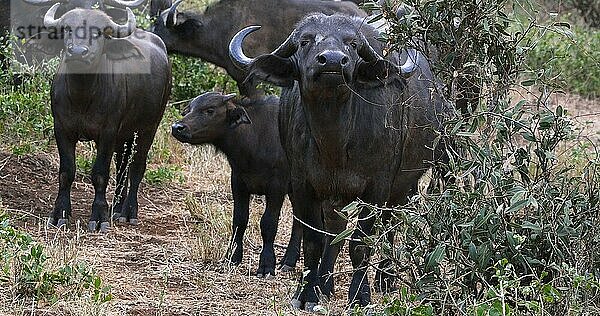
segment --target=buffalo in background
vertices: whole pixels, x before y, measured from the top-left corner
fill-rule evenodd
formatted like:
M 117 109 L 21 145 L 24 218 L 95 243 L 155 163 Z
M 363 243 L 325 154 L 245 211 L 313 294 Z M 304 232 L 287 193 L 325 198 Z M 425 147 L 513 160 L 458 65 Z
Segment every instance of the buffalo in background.
M 169 9 L 162 12 L 153 26 L 153 32 L 161 37 L 167 47 L 168 51 L 190 56 L 198 57 L 225 69 L 230 76 L 236 81 L 242 95 L 251 96 L 262 94 L 254 82 L 244 82 L 247 74 L 244 70 L 237 68 L 228 57 L 228 45 L 230 40 L 239 29 L 248 25 L 258 24 L 263 26 L 264 32 L 244 43 L 244 49 L 253 54 L 265 53 L 273 50 L 282 42 L 300 19 L 309 13 L 320 12 L 327 14 L 340 13 L 362 17 L 367 15 L 351 2 L 342 2 L 315 0 L 222 0 L 209 6 L 204 13 L 184 12 L 176 11 L 182 0 L 178 0 Z
M 2 0 L 0 8 L 0 13 L 8 18 L 2 17 L 1 27 L 9 32 L 16 37 L 16 41 L 13 46 L 14 54 L 18 61 L 25 64 L 31 64 L 35 62 L 40 62 L 44 60 L 58 55 L 63 45 L 62 39 L 56 39 L 61 34 L 54 34 L 44 27 L 43 18 L 45 14 L 51 6 L 57 3 L 62 4 L 57 13 L 60 16 L 69 11 L 76 8 L 91 9 L 96 6 L 105 11 L 114 19 L 120 20 L 126 18 L 126 14 L 123 8 L 130 7 L 138 7 L 147 0 L 70 0 L 66 1 L 50 0 Z
M 146 167 L 147 155 L 167 103 L 171 87 L 171 68 L 163 42 L 156 35 L 136 28 L 135 15 L 127 8 L 127 23 L 120 26 L 101 10 L 75 9 L 69 11 L 59 18 L 54 18 L 60 4 L 56 4 L 45 14 L 44 25 L 49 28 L 73 30 L 84 25 L 88 30 L 87 36 L 81 37 L 73 32 L 66 32 L 64 44 L 64 56 L 52 85 L 51 104 L 54 121 L 54 131 L 60 158 L 59 177 L 59 190 L 54 210 L 50 217 L 50 224 L 59 226 L 65 224 L 71 213 L 70 189 L 75 175 L 75 145 L 80 140 L 92 140 L 96 143 L 97 153 L 91 175 L 95 195 L 88 227 L 90 231 L 106 232 L 109 225 L 109 211 L 106 196 L 111 161 L 114 153 L 117 170 L 117 185 L 115 193 L 114 218 L 122 222 L 137 223 L 138 213 L 137 192 Z
M 335 212 L 356 199 L 380 206 L 405 204 L 409 195 L 414 193 L 419 178 L 441 154 L 434 144 L 443 121 L 452 111 L 437 92 L 439 88 L 425 59 L 416 51 L 410 50 L 405 62 L 401 64 L 398 53 L 392 51 L 383 59 L 383 44 L 374 39 L 378 36 L 376 30 L 362 19 L 343 15 L 314 14 L 304 18 L 278 48 L 271 53 L 252 58 L 246 57 L 242 50 L 244 38 L 259 27 L 248 27 L 239 32 L 231 42 L 230 55 L 239 67 L 247 69 L 250 79 L 260 79 L 282 87 L 279 120 L 282 143 L 290 163 L 293 195 L 291 200 L 295 214 L 303 223 L 304 257 L 305 273 L 292 302 L 295 307 L 311 310 L 319 303 L 319 293 L 329 296 L 333 293 L 333 280 L 331 276 L 341 243 L 327 247 L 333 237 L 346 229 L 347 220 Z M 353 271 L 348 297 L 350 304 L 368 305 L 370 301 L 370 287 L 366 272 L 371 251 L 360 239 L 372 234 L 375 219 L 367 208 L 359 209 L 358 227 L 352 234 L 349 248 Z M 394 280 L 383 262 L 376 276 L 376 289 L 384 291 L 391 289 Z M 323 229 L 330 234 L 323 238 Z

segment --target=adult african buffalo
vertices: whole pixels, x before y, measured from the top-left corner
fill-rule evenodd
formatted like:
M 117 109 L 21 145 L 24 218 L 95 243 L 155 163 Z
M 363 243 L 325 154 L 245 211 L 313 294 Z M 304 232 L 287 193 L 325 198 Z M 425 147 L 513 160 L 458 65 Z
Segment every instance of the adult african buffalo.
M 252 24 L 261 24 L 265 31 L 244 44 L 244 49 L 253 54 L 266 53 L 276 48 L 285 38 L 301 18 L 309 13 L 320 12 L 327 14 L 332 14 L 337 12 L 364 17 L 366 14 L 351 2 L 340 2 L 316 0 L 222 0 L 208 7 L 203 14 L 188 12 L 177 12 L 177 7 L 183 0 L 179 0 L 173 4 L 169 10 L 163 12 L 157 20 L 153 27 L 153 32 L 161 37 L 167 46 L 168 51 L 197 57 L 221 67 L 237 82 L 242 95 L 250 96 L 263 93 L 251 82 L 243 82 L 246 76 L 246 72 L 234 66 L 228 56 L 228 44 L 233 35 L 242 27 Z
M 44 15 L 52 5 L 59 2 L 62 4 L 57 13 L 60 17 L 66 12 L 76 8 L 90 9 L 96 6 L 103 10 L 113 18 L 126 18 L 125 11 L 121 8 L 130 7 L 138 7 L 147 0 L 27 0 L 4 0 L 0 7 L 0 12 L 7 12 L 10 19 L 0 22 L 6 24 L 7 29 L 18 39 L 14 44 L 14 54 L 20 62 L 27 63 L 53 57 L 58 55 L 63 45 L 61 34 L 55 34 L 51 32 L 44 27 L 43 20 Z
M 60 158 L 59 181 L 59 192 L 49 223 L 59 226 L 65 224 L 71 213 L 70 190 L 75 174 L 75 145 L 78 140 L 92 140 L 96 142 L 97 153 L 91 176 L 95 191 L 95 195 L 89 226 L 90 231 L 99 230 L 103 232 L 107 231 L 109 211 L 105 195 L 109 179 L 110 163 L 114 152 L 117 171 L 116 203 L 113 207 L 115 218 L 122 222 L 137 223 L 138 203 L 136 195 L 146 167 L 146 158 L 169 96 L 171 83 L 171 71 L 164 44 L 158 37 L 151 33 L 136 29 L 135 17 L 130 9 L 126 9 L 128 17 L 127 23 L 123 25 L 115 23 L 102 10 L 74 9 L 55 19 L 59 4 L 55 4 L 45 15 L 44 21 L 45 27 L 65 30 L 65 53 L 52 85 L 51 100 L 55 135 Z M 76 32 L 79 27 L 85 27 L 87 32 Z
M 285 196 L 289 191 L 290 183 L 288 162 L 281 144 L 277 122 L 279 98 L 273 96 L 249 99 L 235 100 L 233 95 L 224 95 L 213 91 L 196 97 L 184 111 L 184 118 L 172 125 L 172 135 L 181 142 L 199 145 L 209 143 L 225 154 L 231 168 L 231 185 L 234 201 L 232 237 L 228 258 L 231 262 L 237 264 L 242 261 L 244 234 L 248 223 L 250 194 L 266 195 L 266 207 L 260 223 L 263 244 L 257 276 L 275 275 L 275 255 L 273 245 L 277 231 L 280 212 Z M 298 258 L 301 239 L 301 228 L 295 221 L 292 234 L 282 265 L 290 268 L 294 267 Z
M 444 117 L 450 110 L 436 92 L 437 86 L 427 63 L 420 53 L 410 49 L 406 61 L 399 67 L 399 54 L 392 52 L 382 59 L 383 44 L 376 41 L 377 31 L 361 19 L 340 15 L 313 14 L 304 18 L 275 51 L 253 59 L 246 57 L 242 50 L 242 43 L 245 37 L 260 27 L 252 26 L 241 30 L 230 42 L 230 55 L 239 67 L 248 69 L 250 78 L 264 80 L 283 87 L 279 113 L 280 134 L 291 168 L 294 214 L 306 225 L 303 230 L 305 275 L 292 303 L 296 307 L 312 310 L 318 301 L 318 292 L 330 296 L 333 290 L 333 282 L 330 276 L 341 244 L 323 248 L 324 244 L 332 241 L 331 235 L 324 239 L 320 231 L 324 230 L 334 235 L 341 233 L 346 227 L 347 221 L 332 210 L 341 208 L 357 198 L 376 205 L 402 205 L 415 188 L 419 178 L 439 154 L 434 145 L 437 131 L 441 129 Z M 366 273 L 371 251 L 359 238 L 371 235 L 374 221 L 368 209 L 360 209 L 358 227 L 352 235 L 349 250 L 354 271 L 349 291 L 349 302 L 364 305 L 370 303 L 370 288 Z M 391 275 L 378 273 L 376 287 L 383 290 L 392 282 Z

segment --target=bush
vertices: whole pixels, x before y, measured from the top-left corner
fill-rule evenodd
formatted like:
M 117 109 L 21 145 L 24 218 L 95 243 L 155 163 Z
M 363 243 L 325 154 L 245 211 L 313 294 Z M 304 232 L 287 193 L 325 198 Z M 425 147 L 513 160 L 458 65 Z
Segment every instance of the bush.
M 215 90 L 223 92 L 236 92 L 237 88 L 236 84 L 229 76 L 225 74 L 223 70 L 194 57 L 188 57 L 176 55 L 170 55 L 173 65 L 173 85 L 171 97 L 172 101 L 184 101 L 189 100 L 205 92 Z
M 600 312 L 600 255 L 595 249 L 600 241 L 600 153 L 587 149 L 594 148 L 592 140 L 580 139 L 564 105 L 549 105 L 546 101 L 553 88 L 546 85 L 552 74 L 545 63 L 535 70 L 522 63 L 543 30 L 566 32 L 562 24 L 549 25 L 533 20 L 520 24 L 507 0 L 487 0 L 474 3 L 457 0 L 422 1 L 407 0 L 408 15 L 397 19 L 394 6 L 383 11 L 393 24 L 383 38 L 396 48 L 415 47 L 425 53 L 436 66 L 438 78 L 450 88 L 460 76 L 472 75 L 485 93 L 478 100 L 479 108 L 471 113 L 458 114 L 445 124 L 445 130 L 439 134 L 439 143 L 444 144 L 448 159 L 435 165 L 434 177 L 427 191 L 412 197 L 408 204 L 387 210 L 357 200 L 341 211 L 351 217 L 361 208 L 369 208 L 378 218 L 376 233 L 363 239 L 381 258 L 391 261 L 390 271 L 401 280 L 400 291 L 389 296 L 371 312 L 382 315 L 523 315 L 596 314 Z M 512 100 L 508 92 L 519 82 L 525 85 L 538 84 L 541 92 L 532 100 Z M 458 99 L 453 88 L 440 91 L 451 103 Z M 396 234 L 397 244 L 390 244 L 385 237 L 390 230 Z M 381 220 L 383 212 L 391 212 L 392 220 L 388 224 Z M 524 1 L 518 7 L 532 7 L 536 4 Z M 346 230 L 338 238 L 350 235 Z
M 92 303 L 99 305 L 112 300 L 110 286 L 104 285 L 100 277 L 84 262 L 66 263 L 60 267 L 49 267 L 44 246 L 33 241 L 31 236 L 13 227 L 9 222 L 8 215 L 0 213 L 0 297 L 7 300 L 19 299 L 29 302 L 34 301 L 40 303 L 52 303 L 58 300 L 84 296 L 90 299 Z
M 52 136 L 52 117 L 50 107 L 50 88 L 56 65 L 57 58 L 47 63 L 37 66 L 31 73 L 19 74 L 13 73 L 11 69 L 2 72 L 0 76 L 0 142 L 12 149 L 14 154 L 24 154 L 32 151 L 39 147 L 45 147 Z M 11 51 L 6 47 L 2 47 L 0 54 L 6 58 L 10 58 Z M 17 85 L 13 84 L 14 80 L 21 82 Z
M 555 78 L 551 84 L 556 87 L 580 94 L 587 97 L 596 98 L 600 98 L 600 33 L 596 30 L 590 30 L 579 27 L 574 27 L 571 32 L 544 32 L 543 36 L 540 38 L 528 56 L 527 62 L 532 69 L 545 69 L 547 78 Z

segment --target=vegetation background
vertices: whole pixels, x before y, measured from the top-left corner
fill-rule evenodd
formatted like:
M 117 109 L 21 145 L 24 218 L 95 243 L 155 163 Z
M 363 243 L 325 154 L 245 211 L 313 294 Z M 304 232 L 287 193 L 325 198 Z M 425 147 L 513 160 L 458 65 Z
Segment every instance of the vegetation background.
M 452 181 L 438 185 L 438 177 L 429 176 L 423 183 L 424 189 L 407 205 L 395 210 L 392 225 L 379 227 L 379 235 L 369 237 L 377 259 L 390 259 L 392 272 L 398 275 L 397 291 L 387 296 L 375 295 L 374 306 L 350 311 L 355 314 L 411 315 L 600 315 L 600 230 L 600 159 L 597 149 L 600 137 L 600 42 L 598 1 L 591 0 L 486 0 L 467 2 L 460 0 L 407 0 L 402 3 L 390 1 L 392 10 L 382 10 L 391 27 L 382 37 L 398 47 L 417 46 L 432 59 L 439 77 L 449 88 L 441 92 L 452 102 L 456 97 L 457 78 L 465 78 L 481 87 L 483 93 L 476 110 L 451 120 L 439 140 L 449 138 L 455 146 L 447 148 L 451 162 L 436 169 Z M 172 96 L 152 149 L 142 191 L 141 225 L 137 227 L 114 226 L 108 236 L 87 234 L 77 223 L 87 219 L 93 191 L 88 177 L 94 158 L 94 144 L 80 143 L 77 153 L 77 180 L 74 191 L 74 222 L 69 230 L 46 230 L 44 217 L 53 206 L 58 160 L 54 143 L 49 102 L 50 85 L 58 60 L 35 66 L 33 74 L 14 86 L 11 71 L 0 74 L 0 272 L 0 315 L 107 315 L 294 314 L 287 303 L 296 285 L 296 273 L 280 274 L 271 281 L 252 276 L 261 246 L 258 220 L 265 203 L 258 197 L 253 202 L 244 264 L 233 268 L 221 262 L 229 239 L 232 203 L 226 159 L 209 147 L 182 146 L 170 136 L 170 126 L 190 99 L 208 90 L 235 92 L 235 84 L 220 69 L 196 59 L 172 55 L 174 79 Z M 322 314 L 345 314 L 345 290 L 339 290 L 332 300 L 323 304 Z M 291 224 L 289 203 L 284 210 L 277 242 L 285 245 Z M 347 287 L 349 267 L 343 251 L 337 269 L 338 289 Z M 388 211 L 357 201 L 343 210 L 351 218 L 358 207 L 368 207 L 377 213 Z M 392 228 L 397 234 L 396 245 L 386 244 L 380 236 Z M 184 7 L 200 11 L 209 1 L 188 1 Z M 399 20 L 392 12 L 402 4 L 408 14 Z M 140 25 L 147 26 L 152 22 L 141 12 L 137 12 Z

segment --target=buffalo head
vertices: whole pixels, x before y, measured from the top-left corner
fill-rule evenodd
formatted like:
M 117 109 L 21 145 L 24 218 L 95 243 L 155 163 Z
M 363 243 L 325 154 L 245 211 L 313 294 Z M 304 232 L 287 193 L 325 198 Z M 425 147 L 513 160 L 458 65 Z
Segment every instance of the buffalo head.
M 231 59 L 239 67 L 250 71 L 249 80 L 252 76 L 281 86 L 290 86 L 294 81 L 298 81 L 303 90 L 320 89 L 324 87 L 334 87 L 379 84 L 399 75 L 410 76 L 417 67 L 417 60 L 418 56 L 414 50 L 409 51 L 409 57 L 404 65 L 398 67 L 391 58 L 385 59 L 376 51 L 382 51 L 381 44 L 375 41 L 376 34 L 373 28 L 367 27 L 363 19 L 341 15 L 334 15 L 314 14 L 304 18 L 284 42 L 272 53 L 253 58 L 246 57 L 242 50 L 242 42 L 247 35 L 259 29 L 261 26 L 250 26 L 237 33 L 230 43 L 229 51 Z
M 95 67 L 102 58 L 100 58 L 103 54 L 112 55 L 117 54 L 123 50 L 122 46 L 127 46 L 126 41 L 112 40 L 115 39 L 126 37 L 133 33 L 136 28 L 136 22 L 135 17 L 131 9 L 127 8 L 127 22 L 123 25 L 116 23 L 108 16 L 103 12 L 97 10 L 79 9 L 70 10 L 58 19 L 55 19 L 55 14 L 60 4 L 56 4 L 49 9 L 44 18 L 44 25 L 49 29 L 53 29 L 57 32 L 63 32 L 64 40 L 65 55 L 64 59 L 67 64 L 82 69 Z
M 191 12 L 179 12 L 177 9 L 183 0 L 179 0 L 174 2 L 171 6 L 161 12 L 153 25 L 151 31 L 161 37 L 166 46 L 170 51 L 175 50 L 181 53 L 189 55 L 195 55 L 197 54 L 194 42 L 200 40 L 206 40 L 211 37 L 206 34 L 212 34 L 219 30 L 206 30 L 202 21 L 204 16 Z
M 132 0 L 128 1 L 124 0 L 22 0 L 25 2 L 34 5 L 50 5 L 58 3 L 62 3 L 71 8 L 78 8 L 91 9 L 97 3 L 102 9 L 106 5 L 125 8 L 126 7 L 135 7 L 139 6 L 147 0 Z
M 234 128 L 241 124 L 250 124 L 251 122 L 245 109 L 241 106 L 235 105 L 232 101 L 236 94 L 223 95 L 215 92 L 209 92 L 196 97 L 183 112 L 184 116 L 181 120 L 172 125 L 172 135 L 177 139 L 182 142 L 193 144 L 200 144 L 217 141 L 225 134 L 228 129 Z

